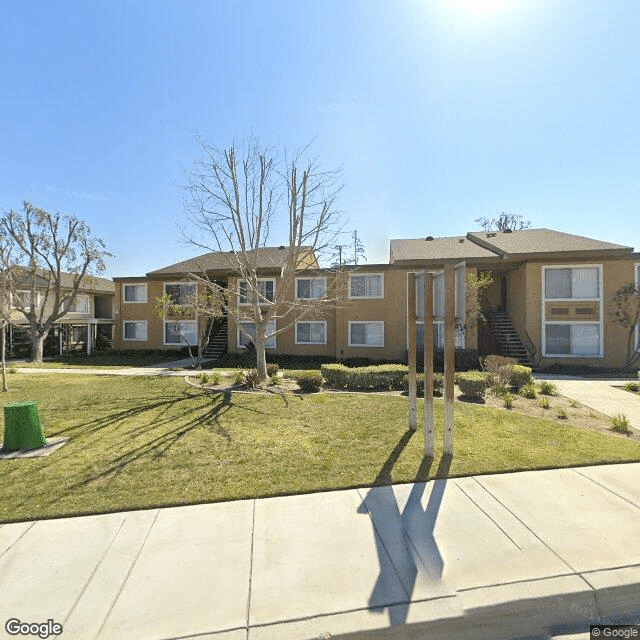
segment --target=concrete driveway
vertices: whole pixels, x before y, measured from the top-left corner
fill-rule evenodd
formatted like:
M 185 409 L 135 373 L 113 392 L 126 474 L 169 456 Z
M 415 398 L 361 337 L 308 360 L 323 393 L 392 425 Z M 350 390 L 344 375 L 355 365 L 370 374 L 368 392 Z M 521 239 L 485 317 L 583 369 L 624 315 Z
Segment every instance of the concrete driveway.
M 609 379 L 603 378 L 599 379 L 547 374 L 549 375 L 535 375 L 537 380 L 548 380 L 555 384 L 560 394 L 565 396 L 608 416 L 612 416 L 622 413 L 627 416 L 632 427 L 640 431 L 640 395 L 630 393 L 621 388 L 627 381 L 633 381 L 640 382 L 637 378 L 619 379 Z

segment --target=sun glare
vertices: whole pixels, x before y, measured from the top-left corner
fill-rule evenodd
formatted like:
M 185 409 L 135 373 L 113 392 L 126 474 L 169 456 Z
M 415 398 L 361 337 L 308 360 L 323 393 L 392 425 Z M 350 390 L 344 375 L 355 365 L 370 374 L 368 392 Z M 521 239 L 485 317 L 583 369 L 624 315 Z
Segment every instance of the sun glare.
M 471 14 L 482 14 L 497 11 L 506 6 L 513 3 L 513 0 L 445 0 L 446 4 L 447 5 L 461 12 L 465 12 Z

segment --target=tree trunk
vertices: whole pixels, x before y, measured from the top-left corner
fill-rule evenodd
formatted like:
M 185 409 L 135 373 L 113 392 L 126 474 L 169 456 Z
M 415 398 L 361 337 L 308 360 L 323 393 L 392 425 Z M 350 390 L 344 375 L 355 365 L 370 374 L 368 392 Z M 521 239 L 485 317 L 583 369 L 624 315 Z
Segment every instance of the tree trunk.
M 32 335 L 31 340 L 31 362 L 36 363 L 43 363 L 43 352 L 44 342 L 46 338 L 46 334 L 44 335 Z
M 265 345 L 264 330 L 256 329 L 256 337 L 254 342 L 256 350 L 257 365 L 256 367 L 261 381 L 266 381 L 267 377 L 266 366 L 266 362 Z
M 1 351 L 2 373 L 2 391 L 7 392 L 8 390 L 6 378 L 6 356 L 5 352 L 6 348 L 6 323 L 3 323 L 2 327 L 1 342 L 0 347 Z

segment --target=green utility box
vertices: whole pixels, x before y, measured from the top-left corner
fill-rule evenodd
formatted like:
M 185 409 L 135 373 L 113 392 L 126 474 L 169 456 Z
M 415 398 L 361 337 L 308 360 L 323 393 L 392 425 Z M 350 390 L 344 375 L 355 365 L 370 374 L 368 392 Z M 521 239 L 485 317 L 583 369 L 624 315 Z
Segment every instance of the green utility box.
M 36 402 L 32 401 L 21 402 L 8 404 L 4 406 L 5 427 L 4 432 L 3 451 L 8 452 L 19 450 L 29 450 L 46 446 L 46 441 L 41 426 Z

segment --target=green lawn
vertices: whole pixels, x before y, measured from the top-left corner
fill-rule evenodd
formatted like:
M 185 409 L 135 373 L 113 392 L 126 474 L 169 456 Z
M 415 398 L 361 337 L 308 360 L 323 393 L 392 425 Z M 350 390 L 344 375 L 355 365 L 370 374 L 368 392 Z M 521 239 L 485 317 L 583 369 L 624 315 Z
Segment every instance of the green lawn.
M 124 352 L 112 351 L 95 353 L 90 356 L 80 353 L 67 354 L 53 359 L 47 359 L 42 364 L 38 364 L 8 361 L 7 367 L 50 368 L 58 368 L 62 370 L 66 368 L 77 368 L 81 367 L 115 369 L 134 367 L 140 367 L 183 359 L 189 356 L 175 350 L 164 351 L 160 350 L 149 350 L 147 351 Z
M 19 374 L 9 377 L 11 391 L 3 396 L 5 402 L 30 399 L 38 401 L 41 418 L 47 437 L 69 436 L 69 444 L 47 457 L 38 459 L 0 460 L 0 521 L 244 498 L 421 480 L 434 476 L 441 464 L 439 448 L 432 464 L 422 459 L 422 433 L 407 435 L 407 398 L 386 395 L 362 394 L 265 395 L 205 393 L 175 378 Z M 640 460 L 640 443 L 505 411 L 456 403 L 455 454 L 448 474 L 452 476 L 619 461 Z M 442 401 L 435 401 L 438 426 L 442 420 Z M 435 438 L 440 448 L 442 433 L 438 430 Z

